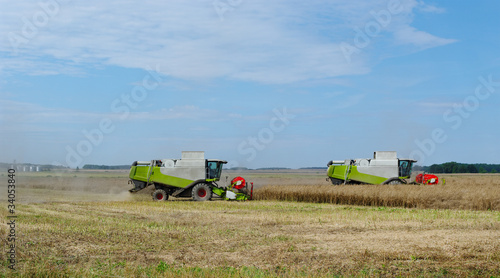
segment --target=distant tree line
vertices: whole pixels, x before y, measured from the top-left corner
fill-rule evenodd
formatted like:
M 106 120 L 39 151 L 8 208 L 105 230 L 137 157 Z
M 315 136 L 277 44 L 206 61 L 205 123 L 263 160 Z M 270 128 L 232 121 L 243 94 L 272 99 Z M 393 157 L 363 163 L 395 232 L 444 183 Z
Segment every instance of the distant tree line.
M 130 165 L 117 165 L 113 166 L 105 165 L 99 165 L 87 164 L 83 166 L 82 169 L 93 170 L 117 170 L 126 169 L 130 169 Z
M 430 166 L 418 166 L 414 167 L 414 170 L 427 172 L 432 173 L 500 173 L 500 164 L 487 164 L 483 163 L 477 164 L 469 164 L 453 162 L 447 162 L 440 164 L 434 164 Z
M 22 163 L 8 163 L 0 162 L 0 169 L 8 169 L 13 167 L 16 169 L 23 169 L 23 167 L 31 167 L 29 166 L 37 167 L 39 172 L 40 171 L 45 171 L 60 170 L 69 169 L 69 167 L 57 165 L 42 164 Z
M 226 169 L 224 165 L 223 168 L 223 169 L 230 170 L 252 170 L 246 167 L 232 167 L 227 169 L 227 167 Z

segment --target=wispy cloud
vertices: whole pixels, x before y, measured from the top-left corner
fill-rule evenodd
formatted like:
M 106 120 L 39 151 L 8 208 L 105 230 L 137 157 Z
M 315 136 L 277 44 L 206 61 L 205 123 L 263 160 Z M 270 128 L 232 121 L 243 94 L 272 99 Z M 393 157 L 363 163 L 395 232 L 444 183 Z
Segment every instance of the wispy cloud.
M 397 43 L 402 44 L 409 44 L 417 47 L 421 50 L 441 46 L 452 43 L 456 42 L 458 41 L 454 39 L 450 39 L 440 38 L 423 31 L 420 31 L 413 27 L 409 26 L 403 26 L 398 29 L 394 34 Z
M 159 65 L 164 74 L 175 78 L 188 79 L 226 78 L 267 83 L 284 83 L 366 73 L 370 71 L 368 57 L 363 57 L 355 61 L 347 62 L 340 48 L 341 42 L 352 37 L 352 28 L 371 19 L 369 13 L 387 7 L 387 1 L 383 0 L 357 3 L 346 0 L 328 1 L 323 0 L 309 1 L 246 1 L 237 7 L 221 21 L 215 11 L 211 1 L 188 2 L 181 0 L 174 0 L 166 2 L 148 1 L 90 1 L 71 3 L 64 1 L 58 1 L 60 8 L 43 27 L 37 28 L 35 36 L 19 46 L 20 55 L 12 56 L 11 34 L 22 35 L 24 26 L 40 8 L 35 2 L 2 1 L 3 18 L 0 24 L 0 30 L 3 35 L 0 42 L 0 61 L 3 66 L 2 72 L 17 71 L 33 74 L 81 74 L 81 66 L 103 66 L 110 65 L 131 68 L 143 68 Z M 424 12 L 439 12 L 439 8 L 412 0 L 400 1 L 406 10 L 392 18 L 397 28 L 387 30 L 394 33 L 394 44 L 410 44 L 426 48 L 444 45 L 455 41 L 441 38 L 410 26 L 415 9 Z
M 428 108 L 451 108 L 455 106 L 459 105 L 459 103 L 453 102 L 422 102 L 417 104 L 421 106 L 421 107 Z
M 424 3 L 423 1 L 419 1 L 418 4 L 418 9 L 423 12 L 432 13 L 443 13 L 447 11 L 443 8 L 433 5 Z
M 39 123 L 54 124 L 73 124 L 97 122 L 104 118 L 118 121 L 123 119 L 123 115 L 111 112 L 107 113 L 96 113 L 83 111 L 79 111 L 74 109 L 50 108 L 37 104 L 6 100 L 0 100 L 0 121 L 8 122 L 10 126 Z M 175 106 L 154 111 L 142 112 L 132 112 L 126 116 L 126 120 L 141 121 L 154 121 L 174 119 L 186 120 L 191 119 L 217 120 L 226 115 L 216 110 L 206 109 L 190 105 L 184 106 Z
M 143 111 L 131 112 L 123 119 L 123 115 L 111 112 L 103 113 L 99 113 L 60 108 L 50 108 L 38 104 L 6 100 L 0 100 L 0 131 L 40 131 L 39 126 L 46 126 L 53 128 L 60 125 L 61 127 L 68 128 L 68 126 L 76 128 L 94 123 L 97 125 L 102 119 L 109 119 L 115 122 L 132 122 L 141 123 L 145 122 L 152 123 L 159 121 L 166 121 L 173 120 L 177 122 L 188 121 L 192 121 L 205 122 L 209 121 L 216 122 L 230 120 L 268 120 L 269 115 L 265 114 L 254 114 L 248 115 L 236 114 L 232 112 L 204 108 L 192 105 L 177 106 L 151 111 Z M 7 124 L 1 124 L 3 122 Z
M 127 118 L 127 120 L 146 120 L 150 121 L 167 120 L 171 120 L 175 119 L 182 120 L 220 120 L 224 115 L 216 110 L 202 108 L 192 105 L 187 105 L 185 106 L 176 106 L 174 107 L 161 109 L 156 111 L 140 112 L 134 112 L 130 114 Z M 116 117 L 117 115 L 112 115 L 109 117 Z

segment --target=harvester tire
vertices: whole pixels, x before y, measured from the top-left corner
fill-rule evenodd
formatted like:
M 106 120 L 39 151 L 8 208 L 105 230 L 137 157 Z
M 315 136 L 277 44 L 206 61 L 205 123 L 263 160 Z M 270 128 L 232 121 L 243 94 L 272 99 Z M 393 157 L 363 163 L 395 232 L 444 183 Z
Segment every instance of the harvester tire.
M 334 185 L 341 185 L 345 182 L 342 180 L 334 178 L 330 178 L 331 183 Z
M 406 183 L 402 180 L 398 178 L 393 178 L 388 180 L 387 181 L 383 183 L 385 184 L 394 185 L 398 185 Z
M 164 201 L 168 200 L 168 196 L 169 197 L 165 190 L 161 189 L 157 189 L 153 192 L 152 197 L 154 201 Z
M 211 200 L 212 196 L 212 191 L 209 185 L 205 183 L 200 183 L 196 185 L 195 185 L 192 190 L 192 197 L 194 201 L 204 201 Z

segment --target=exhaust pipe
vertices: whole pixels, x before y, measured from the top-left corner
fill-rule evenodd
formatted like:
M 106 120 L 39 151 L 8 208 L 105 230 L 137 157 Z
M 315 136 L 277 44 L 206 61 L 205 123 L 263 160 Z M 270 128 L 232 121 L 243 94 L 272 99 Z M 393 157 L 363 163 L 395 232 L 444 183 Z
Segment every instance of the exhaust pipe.
M 346 162 L 344 161 L 336 161 L 332 160 L 330 161 L 329 161 L 327 165 L 328 167 L 334 164 L 343 164 Z

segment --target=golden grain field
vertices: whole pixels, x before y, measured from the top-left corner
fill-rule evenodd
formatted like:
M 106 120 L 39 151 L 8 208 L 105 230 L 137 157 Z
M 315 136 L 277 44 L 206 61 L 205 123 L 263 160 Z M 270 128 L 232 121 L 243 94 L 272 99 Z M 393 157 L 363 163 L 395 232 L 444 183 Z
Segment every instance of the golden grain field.
M 7 270 L 6 241 L 2 245 L 0 277 L 343 277 L 391 277 L 400 276 L 431 277 L 494 277 L 500 275 L 500 214 L 498 207 L 500 176 L 483 175 L 447 176 L 445 186 L 330 186 L 321 173 L 267 172 L 241 173 L 256 184 L 255 197 L 259 200 L 244 202 L 231 202 L 220 200 L 208 202 L 194 202 L 187 199 L 174 199 L 164 202 L 152 202 L 149 190 L 129 195 L 126 172 L 81 172 L 75 173 L 27 174 L 19 177 L 17 243 L 17 271 Z M 5 205 L 0 205 L 0 217 L 5 220 L 8 213 Z M 8 229 L 4 220 L 0 232 L 5 240 Z M 4 195 L 0 195 L 0 203 L 5 204 Z
M 348 185 L 334 186 L 326 184 L 310 185 L 273 185 L 265 186 L 256 190 L 255 198 L 259 200 L 279 200 L 320 203 L 328 203 L 348 205 L 401 207 L 407 208 L 438 209 L 494 210 L 500 210 L 500 176 L 494 175 L 445 175 L 446 184 L 432 185 L 416 185 L 412 184 L 398 185 Z

